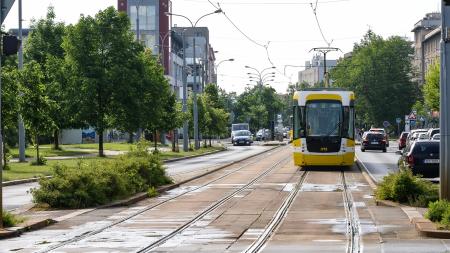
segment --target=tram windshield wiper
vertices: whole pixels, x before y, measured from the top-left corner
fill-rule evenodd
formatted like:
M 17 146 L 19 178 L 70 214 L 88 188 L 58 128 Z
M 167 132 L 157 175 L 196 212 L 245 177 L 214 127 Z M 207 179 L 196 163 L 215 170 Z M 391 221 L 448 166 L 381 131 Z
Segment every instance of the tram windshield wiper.
M 339 122 L 334 126 L 333 130 L 326 134 L 325 137 L 330 137 L 332 133 L 333 134 L 337 129 L 338 131 L 339 126 L 340 128 L 341 122 Z

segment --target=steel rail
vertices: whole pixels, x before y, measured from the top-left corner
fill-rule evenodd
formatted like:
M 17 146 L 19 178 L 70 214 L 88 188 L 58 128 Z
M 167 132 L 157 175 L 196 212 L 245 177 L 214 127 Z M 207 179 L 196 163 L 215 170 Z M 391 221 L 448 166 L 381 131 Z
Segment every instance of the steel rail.
M 357 209 L 354 203 L 353 197 L 351 191 L 348 187 L 346 180 L 344 171 L 341 171 L 341 175 L 343 188 L 343 194 L 344 204 L 347 221 L 347 248 L 346 253 L 357 253 L 361 252 L 361 230 L 359 218 Z
M 64 241 L 40 250 L 36 251 L 38 253 L 43 253 L 50 252 L 54 250 L 73 243 L 80 241 L 84 239 L 100 233 L 110 228 L 122 223 L 143 213 L 153 209 L 162 205 L 168 202 L 192 192 L 205 187 L 218 181 L 230 175 L 247 167 L 257 163 L 262 160 L 257 158 L 263 155 L 262 159 L 266 159 L 266 151 L 249 159 L 255 160 L 241 166 L 236 169 L 229 172 L 202 185 L 188 190 L 170 198 L 164 200 L 155 204 L 149 206 L 145 208 L 127 216 L 112 223 L 101 227 L 92 231 L 83 233 L 79 235 L 75 236 L 70 239 Z M 271 150 L 277 153 L 281 152 L 285 148 L 279 148 L 281 149 Z M 232 164 L 226 167 L 232 166 L 235 164 Z
M 281 223 L 282 222 L 297 196 L 308 174 L 308 170 L 304 171 L 294 189 L 283 202 L 280 208 L 279 208 L 270 222 L 266 227 L 263 232 L 256 241 L 253 242 L 248 248 L 243 251 L 245 253 L 253 253 L 260 252 L 265 246 L 274 232 L 276 231 Z
M 198 214 L 183 225 L 179 227 L 170 233 L 164 236 L 153 242 L 147 246 L 140 249 L 136 252 L 140 253 L 149 252 L 156 248 L 160 246 L 169 240 L 182 232 L 197 222 L 216 209 L 221 206 L 236 195 L 247 189 L 259 181 L 284 162 L 288 161 L 291 157 L 291 154 L 279 160 L 271 166 L 248 183 L 224 197 L 218 201 L 211 205 L 203 211 Z

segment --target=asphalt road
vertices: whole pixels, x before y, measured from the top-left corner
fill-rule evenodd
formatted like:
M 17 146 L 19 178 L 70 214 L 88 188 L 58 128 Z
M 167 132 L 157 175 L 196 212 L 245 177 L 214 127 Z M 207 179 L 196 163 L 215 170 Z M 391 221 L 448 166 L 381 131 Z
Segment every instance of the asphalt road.
M 209 155 L 196 158 L 188 159 L 167 164 L 167 173 L 171 176 L 191 172 L 198 170 L 202 170 L 206 168 L 216 167 L 222 165 L 259 153 L 270 148 L 266 146 L 253 145 L 251 146 L 229 146 L 228 150 L 214 154 Z M 32 203 L 32 195 L 29 193 L 30 189 L 38 187 L 38 183 L 26 183 L 28 184 L 23 184 L 12 186 L 3 187 L 3 209 L 10 210 L 16 209 L 24 205 Z
M 376 150 L 367 150 L 361 153 L 360 146 L 356 146 L 356 155 L 358 159 L 362 162 L 367 169 L 369 173 L 375 181 L 379 182 L 385 176 L 390 172 L 394 172 L 398 170 L 397 164 L 400 154 L 397 153 L 398 149 L 398 145 L 396 141 L 391 141 L 386 153 Z

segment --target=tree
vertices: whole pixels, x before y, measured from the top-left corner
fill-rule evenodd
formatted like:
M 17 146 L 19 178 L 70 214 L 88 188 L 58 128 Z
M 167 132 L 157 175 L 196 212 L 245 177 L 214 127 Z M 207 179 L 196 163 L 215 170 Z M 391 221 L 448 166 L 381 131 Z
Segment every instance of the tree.
M 30 61 L 34 60 L 38 63 L 43 75 L 43 82 L 46 86 L 46 90 L 49 99 L 55 101 L 54 111 L 49 112 L 55 124 L 55 128 L 53 132 L 54 140 L 54 148 L 59 150 L 59 130 L 71 126 L 71 113 L 68 112 L 67 101 L 69 100 L 65 97 L 64 88 L 66 81 L 63 67 L 64 51 L 62 47 L 63 37 L 65 33 L 65 24 L 61 22 L 55 22 L 56 15 L 53 7 L 49 7 L 45 19 L 33 20 L 30 27 L 31 32 L 27 39 L 25 50 L 25 60 Z
M 7 167 L 8 157 L 7 153 L 8 149 L 6 145 L 8 143 L 15 143 L 15 139 L 13 140 L 10 135 L 8 135 L 5 133 L 17 128 L 16 127 L 18 116 L 19 104 L 18 97 L 19 99 L 18 84 L 18 71 L 16 66 L 8 66 L 2 68 L 1 75 L 2 88 L 1 99 L 2 103 L 1 112 L 2 125 L 1 132 L 2 136 L 4 136 L 4 141 L 2 142 L 5 155 L 3 157 L 3 168 L 6 169 Z
M 439 111 L 440 109 L 440 65 L 439 61 L 437 61 L 433 64 L 431 64 L 425 78 L 425 83 L 423 87 L 423 92 L 425 104 L 429 109 Z
M 205 130 L 206 130 L 205 134 L 209 137 L 209 146 L 211 146 L 211 140 L 214 135 L 219 137 L 227 132 L 227 126 L 229 119 L 229 113 L 226 112 L 223 104 L 221 104 L 219 91 L 218 87 L 214 84 L 209 84 L 205 87 L 204 100 L 206 106 L 206 110 L 209 117 L 208 125 Z
M 111 6 L 103 11 L 98 12 L 95 17 L 87 16 L 82 16 L 77 24 L 68 26 L 63 42 L 63 47 L 66 53 L 65 60 L 72 77 L 68 84 L 70 94 L 76 104 L 71 104 L 79 109 L 75 116 L 87 126 L 94 127 L 99 137 L 99 156 L 104 156 L 103 149 L 103 140 L 104 132 L 118 115 L 115 100 L 122 96 L 127 96 L 127 89 L 122 89 L 130 84 L 122 77 L 127 70 L 126 65 L 128 60 L 138 58 L 138 43 L 134 41 L 130 28 L 130 21 L 125 13 L 120 13 Z
M 36 164 L 39 165 L 43 164 L 43 160 L 40 158 L 39 151 L 39 136 L 43 134 L 47 134 L 53 130 L 55 126 L 55 124 L 50 114 L 55 108 L 55 103 L 47 95 L 46 85 L 44 83 L 44 76 L 40 68 L 39 64 L 34 61 L 25 64 L 19 76 L 20 86 L 21 84 L 20 90 L 23 95 L 19 97 L 20 105 L 20 111 L 23 116 L 25 125 L 30 132 L 34 139 L 36 147 Z
M 412 69 L 411 63 L 413 52 L 412 44 L 401 37 L 395 36 L 385 39 L 375 34 L 369 30 L 359 44 L 355 44 L 352 57 L 341 60 L 331 72 L 331 77 L 334 81 L 334 85 L 338 87 L 346 88 L 355 92 L 356 96 L 356 109 L 359 116 L 358 118 L 367 124 L 381 125 L 383 121 L 395 122 L 396 118 L 409 112 L 414 102 L 418 97 L 419 91 L 417 83 L 413 82 L 411 77 Z

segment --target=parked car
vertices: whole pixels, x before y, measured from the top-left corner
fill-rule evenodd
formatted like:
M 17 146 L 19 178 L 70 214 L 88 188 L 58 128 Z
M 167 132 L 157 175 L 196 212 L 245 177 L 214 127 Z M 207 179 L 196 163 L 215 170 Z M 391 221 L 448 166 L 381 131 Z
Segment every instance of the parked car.
M 428 135 L 426 134 L 428 133 L 419 133 L 417 139 L 420 140 L 426 140 L 430 139 Z
M 433 140 L 440 140 L 440 134 L 436 134 L 430 139 Z
M 240 131 L 235 131 L 234 137 L 232 143 L 234 145 L 248 145 L 250 146 L 252 142 L 253 144 L 252 136 L 251 132 L 247 130 L 238 130 Z
M 409 132 L 402 132 L 399 137 L 398 144 L 398 149 L 401 150 L 406 147 L 406 141 L 409 134 Z
M 439 141 L 433 140 L 417 140 L 410 145 L 410 146 L 406 148 L 399 160 L 399 164 L 411 169 L 414 174 L 419 174 L 423 176 L 428 178 L 432 178 L 439 177 Z
M 383 133 L 379 132 L 374 132 L 368 131 L 370 132 L 365 132 L 362 137 L 361 150 L 363 153 L 367 150 L 381 150 L 386 153 L 386 141 L 385 136 Z
M 435 134 L 439 134 L 440 133 L 440 129 L 438 128 L 431 128 L 427 131 L 427 135 L 429 139 L 433 139 L 432 138 Z
M 268 139 L 270 136 L 270 130 L 268 129 L 260 129 L 256 134 L 256 138 L 254 138 L 258 141 L 262 141 Z
M 384 128 L 372 128 L 368 131 L 373 132 L 378 132 L 383 134 L 384 135 L 385 143 L 386 147 L 389 147 L 389 141 L 388 136 Z
M 406 147 L 410 146 L 418 137 L 420 133 L 425 133 L 429 130 L 425 129 L 414 129 L 416 130 L 411 130 L 409 135 L 408 136 L 406 143 Z

